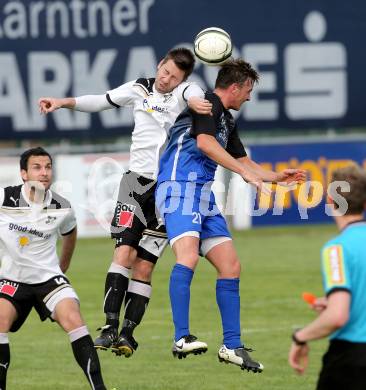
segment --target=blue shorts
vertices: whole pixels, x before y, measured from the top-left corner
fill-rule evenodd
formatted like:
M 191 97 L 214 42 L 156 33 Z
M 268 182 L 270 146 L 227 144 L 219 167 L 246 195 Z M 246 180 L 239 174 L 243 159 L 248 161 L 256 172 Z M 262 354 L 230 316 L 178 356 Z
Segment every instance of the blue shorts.
M 160 215 L 163 219 L 166 227 L 169 241 L 188 232 L 195 232 L 200 239 L 204 240 L 208 238 L 222 236 L 231 237 L 225 220 L 221 214 L 216 204 L 214 195 L 211 189 L 211 182 L 204 185 L 191 182 L 166 181 L 158 184 L 156 192 L 156 202 Z

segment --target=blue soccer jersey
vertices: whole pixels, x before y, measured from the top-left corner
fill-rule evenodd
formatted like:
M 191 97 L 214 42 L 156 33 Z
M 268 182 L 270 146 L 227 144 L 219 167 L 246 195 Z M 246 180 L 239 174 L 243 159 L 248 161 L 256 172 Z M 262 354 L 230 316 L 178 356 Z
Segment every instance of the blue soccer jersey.
M 328 242 L 322 249 L 322 270 L 324 290 L 327 295 L 337 290 L 346 290 L 350 292 L 351 296 L 350 318 L 346 325 L 335 332 L 331 335 L 330 339 L 339 339 L 354 342 L 366 343 L 366 247 L 365 243 L 366 231 L 366 222 L 357 222 L 349 225 L 336 237 Z
M 209 91 L 205 96 L 212 104 L 212 115 L 199 115 L 187 109 L 180 114 L 170 131 L 169 138 L 169 143 L 160 161 L 160 169 L 156 197 L 157 206 L 166 226 L 168 237 L 171 243 L 180 236 L 188 233 L 204 239 L 219 236 L 231 237 L 225 220 L 218 210 L 215 201 L 211 188 L 217 166 L 215 162 L 198 149 L 196 139 L 199 134 L 206 134 L 214 136 L 221 146 L 236 159 L 247 155 L 239 138 L 233 118 L 229 111 L 225 109 L 218 96 Z
M 204 184 L 213 180 L 217 166 L 215 162 L 198 149 L 196 141 L 197 134 L 206 134 L 214 136 L 221 146 L 227 150 L 234 158 L 238 158 L 246 156 L 246 152 L 239 138 L 234 120 L 229 111 L 225 109 L 217 95 L 211 92 L 206 92 L 205 98 L 213 104 L 212 115 L 201 115 L 193 112 L 188 108 L 181 113 L 174 124 L 169 133 L 169 140 L 168 145 L 160 160 L 160 169 L 158 179 L 159 183 L 166 181 L 194 181 L 197 183 Z

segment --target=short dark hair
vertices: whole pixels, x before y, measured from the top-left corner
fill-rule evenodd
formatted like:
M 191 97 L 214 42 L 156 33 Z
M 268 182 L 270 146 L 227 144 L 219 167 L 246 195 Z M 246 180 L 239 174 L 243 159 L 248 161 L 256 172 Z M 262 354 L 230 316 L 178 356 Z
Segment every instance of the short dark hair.
M 255 69 L 248 63 L 241 59 L 234 60 L 229 60 L 224 63 L 219 71 L 216 79 L 215 88 L 221 88 L 226 89 L 232 84 L 237 83 L 242 85 L 247 79 L 251 79 L 253 82 L 258 82 L 259 78 L 259 75 Z
M 48 156 L 52 165 L 52 158 L 50 154 L 44 149 L 41 147 L 35 147 L 24 151 L 20 157 L 20 169 L 23 170 L 27 171 L 28 166 L 27 168 L 29 158 L 32 156 Z
M 191 74 L 193 70 L 195 62 L 195 58 L 191 50 L 186 48 L 180 47 L 179 48 L 171 49 L 166 55 L 163 60 L 163 63 L 166 63 L 169 59 L 173 60 L 176 66 L 185 73 L 184 80 L 186 80 Z
M 357 164 L 353 164 L 345 167 L 336 169 L 332 174 L 331 181 L 340 181 L 347 182 L 350 187 L 350 192 L 342 192 L 340 188 L 336 189 L 337 193 L 343 197 L 347 202 L 348 206 L 347 210 L 346 215 L 351 215 L 360 214 L 364 211 L 366 203 L 366 171 Z

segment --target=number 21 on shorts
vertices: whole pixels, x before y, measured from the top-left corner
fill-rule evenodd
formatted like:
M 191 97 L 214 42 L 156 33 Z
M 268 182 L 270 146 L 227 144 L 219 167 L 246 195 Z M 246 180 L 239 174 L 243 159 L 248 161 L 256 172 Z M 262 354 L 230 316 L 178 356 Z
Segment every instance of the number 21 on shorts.
M 193 212 L 192 215 L 193 216 L 192 223 L 199 224 L 203 223 L 202 222 L 201 218 L 201 214 L 198 212 Z

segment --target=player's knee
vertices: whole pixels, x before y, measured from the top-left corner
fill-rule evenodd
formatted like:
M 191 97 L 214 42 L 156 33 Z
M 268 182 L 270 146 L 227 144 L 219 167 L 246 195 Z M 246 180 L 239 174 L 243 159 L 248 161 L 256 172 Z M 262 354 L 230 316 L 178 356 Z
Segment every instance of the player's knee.
M 66 312 L 61 316 L 59 316 L 57 320 L 61 326 L 65 331 L 69 332 L 84 325 L 84 323 L 81 317 L 80 311 L 76 310 L 70 310 Z
M 115 263 L 122 266 L 129 268 L 131 267 L 136 257 L 137 252 L 136 249 L 128 245 L 121 245 L 123 246 L 116 247 L 114 252 L 113 261 Z
M 241 265 L 238 259 L 236 259 L 233 263 L 232 267 L 233 277 L 238 278 L 240 277 L 241 269 Z
M 8 316 L 4 315 L 5 314 L 0 314 L 0 333 L 7 333 L 10 329 L 12 325 L 13 321 L 13 319 Z
M 199 260 L 199 256 L 197 252 L 193 251 L 187 251 L 187 253 L 185 254 L 178 254 L 177 257 L 177 262 L 180 264 L 182 264 L 192 269 L 194 269 L 196 266 Z
M 0 299 L 1 302 L 0 307 L 0 333 L 4 333 L 8 332 L 13 324 L 16 320 L 18 316 L 16 310 L 9 301 L 2 299 Z
M 241 265 L 238 259 L 237 258 L 233 258 L 232 260 L 224 262 L 222 264 L 218 269 L 219 278 L 239 278 L 240 276 L 241 269 Z
M 135 279 L 149 282 L 151 279 L 152 273 L 154 268 L 154 264 L 150 262 L 144 261 L 143 262 L 139 262 L 135 264 L 132 268 L 132 278 Z

